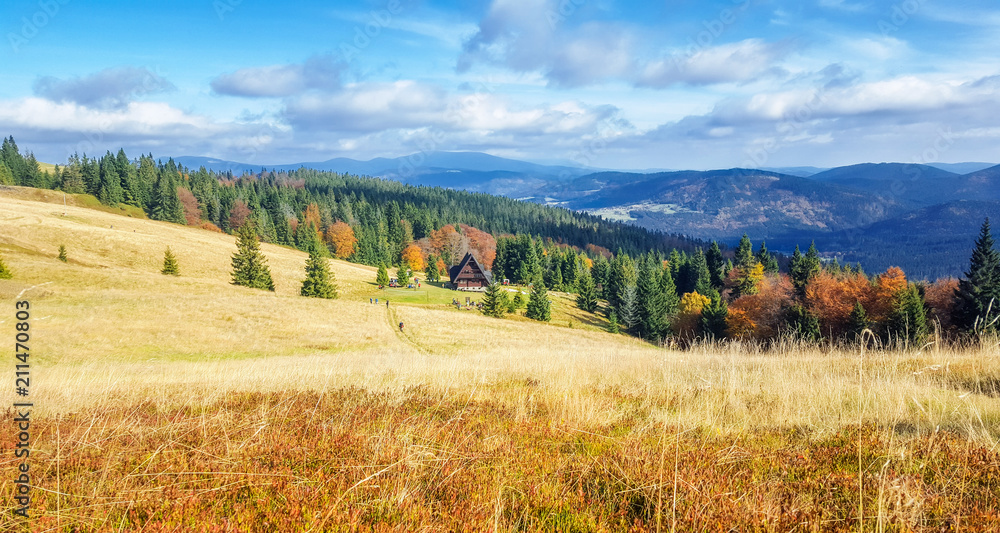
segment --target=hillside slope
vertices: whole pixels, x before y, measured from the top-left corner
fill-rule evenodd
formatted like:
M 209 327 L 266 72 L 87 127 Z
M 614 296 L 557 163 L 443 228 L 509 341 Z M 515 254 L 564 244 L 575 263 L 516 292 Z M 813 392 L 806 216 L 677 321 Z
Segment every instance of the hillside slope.
M 307 254 L 291 248 L 262 244 L 277 288 L 274 293 L 230 285 L 231 255 L 235 250 L 234 236 L 162 222 L 146 220 L 71 205 L 63 208 L 61 193 L 21 188 L 0 190 L 0 253 L 15 274 L 14 280 L 0 280 L 0 299 L 30 298 L 38 318 L 34 362 L 54 374 L 39 386 L 48 408 L 67 407 L 58 382 L 71 376 L 97 380 L 101 385 L 80 390 L 70 403 L 98 401 L 100 391 L 126 376 L 131 384 L 118 392 L 125 394 L 138 383 L 162 386 L 193 380 L 201 372 L 245 372 L 244 361 L 274 361 L 251 364 L 252 372 L 232 381 L 229 386 L 268 390 L 289 386 L 321 387 L 320 377 L 350 386 L 362 374 L 377 383 L 388 373 L 410 375 L 401 382 L 415 384 L 444 380 L 457 354 L 474 354 L 474 361 L 492 361 L 513 357 L 541 356 L 540 337 L 559 345 L 573 345 L 584 354 L 624 348 L 637 354 L 656 351 L 635 340 L 600 332 L 601 319 L 575 309 L 567 295 L 554 294 L 553 324 L 541 324 L 519 317 L 498 320 L 449 306 L 452 296 L 463 300 L 468 295 L 424 285 L 421 291 L 378 291 L 374 283 L 376 268 L 330 260 L 339 285 L 340 299 L 320 300 L 298 296 Z M 182 275 L 176 278 L 159 274 L 167 245 L 178 258 Z M 290 365 L 301 379 L 304 364 L 307 380 L 293 383 L 275 372 Z M 56 258 L 59 245 L 66 245 L 69 261 L 64 264 Z M 400 320 L 407 324 L 404 335 L 395 326 Z M 368 302 L 374 297 L 381 298 L 379 307 Z M 380 305 L 388 296 L 392 307 Z

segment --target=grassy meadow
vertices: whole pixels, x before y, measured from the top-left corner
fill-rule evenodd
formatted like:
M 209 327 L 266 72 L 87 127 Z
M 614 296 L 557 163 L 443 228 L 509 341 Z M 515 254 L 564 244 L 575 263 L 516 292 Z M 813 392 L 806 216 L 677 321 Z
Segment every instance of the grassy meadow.
M 450 304 L 469 296 L 424 283 L 420 290 L 377 290 L 374 268 L 331 260 L 340 298 L 322 301 L 298 296 L 307 254 L 289 248 L 263 244 L 277 289 L 273 294 L 229 284 L 233 236 L 154 221 L 126 209 L 96 209 L 92 199 L 47 191 L 0 187 L 0 252 L 15 278 L 0 281 L 0 320 L 11 342 L 15 299 L 29 299 L 31 306 L 33 516 L 27 520 L 11 516 L 17 464 L 11 452 L 0 458 L 1 530 L 62 531 L 349 531 L 361 530 L 552 531 L 1000 531 L 1000 348 L 994 339 L 964 349 L 930 344 L 919 350 L 864 353 L 790 343 L 768 350 L 736 343 L 671 350 L 603 331 L 604 318 L 577 310 L 570 295 L 553 293 L 553 321 L 545 325 L 517 316 L 497 320 Z M 167 245 L 180 261 L 180 277 L 159 274 Z M 0 438 L 8 450 L 16 441 L 11 411 Z M 8 378 L 12 392 L 14 361 L 8 350 Z M 67 248 L 68 263 L 56 259 L 60 244 Z

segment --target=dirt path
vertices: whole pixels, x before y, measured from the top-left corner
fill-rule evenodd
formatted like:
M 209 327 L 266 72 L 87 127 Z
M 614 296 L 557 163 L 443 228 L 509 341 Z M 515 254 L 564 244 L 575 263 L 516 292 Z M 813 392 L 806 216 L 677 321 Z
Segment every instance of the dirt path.
M 398 318 L 395 307 L 388 307 L 386 315 L 389 325 L 400 339 L 400 340 L 414 348 L 418 352 L 425 355 L 430 354 L 430 351 L 416 343 L 406 332 L 404 323 L 404 331 L 400 331 L 398 325 L 400 321 Z

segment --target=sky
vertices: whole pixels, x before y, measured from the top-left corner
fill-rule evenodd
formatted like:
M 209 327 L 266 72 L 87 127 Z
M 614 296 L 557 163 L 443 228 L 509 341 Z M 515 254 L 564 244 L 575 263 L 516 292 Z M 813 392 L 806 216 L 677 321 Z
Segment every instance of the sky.
M 266 2 L 258 0 L 91 1 L 73 0 L 6 0 L 0 6 L 0 131 L 47 163 L 64 163 L 72 153 L 95 155 L 124 148 L 131 157 L 204 156 L 261 165 L 353 158 L 396 157 L 423 151 L 480 151 L 503 157 L 616 169 L 696 169 L 806 166 L 829 167 L 866 162 L 999 162 L 1000 118 L 1000 9 L 993 0 L 682 0 L 651 2 L 596 0 L 358 0 L 351 2 Z

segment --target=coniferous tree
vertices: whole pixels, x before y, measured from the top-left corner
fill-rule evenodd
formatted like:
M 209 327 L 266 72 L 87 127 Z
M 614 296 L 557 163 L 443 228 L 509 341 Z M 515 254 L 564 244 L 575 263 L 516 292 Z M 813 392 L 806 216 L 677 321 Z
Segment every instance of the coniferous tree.
M 265 258 L 260 249 L 260 245 L 253 222 L 247 222 L 241 226 L 237 232 L 237 252 L 232 255 L 232 284 L 252 288 L 274 291 L 275 287 Z
M 434 255 L 429 255 L 428 257 L 426 269 L 427 279 L 430 282 L 436 282 L 440 281 L 440 272 L 437 265 L 437 259 Z
M 598 305 L 598 301 L 596 288 L 593 277 L 585 270 L 578 275 L 577 280 L 578 289 L 577 304 L 580 309 L 590 312 L 596 312 Z
M 701 316 L 700 326 L 703 333 L 715 339 L 725 339 L 728 333 L 727 321 L 728 313 L 728 306 L 726 301 L 717 294 L 711 297 L 709 305 L 703 308 Z
M 822 337 L 818 318 L 814 315 L 806 308 L 800 305 L 794 305 L 786 311 L 786 323 L 791 333 L 798 338 L 804 340 L 811 342 L 818 342 Z
M 854 341 L 859 340 L 863 331 L 872 325 L 868 318 L 865 309 L 859 300 L 857 301 L 848 319 L 847 335 L 849 340 Z
M 551 321 L 551 314 L 550 303 L 547 295 L 547 291 L 543 281 L 540 278 L 535 280 L 527 305 L 525 316 L 532 319 L 540 321 Z
M 64 263 L 68 262 L 67 251 L 65 245 L 60 244 L 58 251 L 58 259 Z
M 811 279 L 821 271 L 821 263 L 814 242 L 813 242 L 805 255 L 802 255 L 797 245 L 790 264 L 790 275 L 793 285 L 800 296 L 804 296 L 806 286 Z
M 162 274 L 167 275 L 179 276 L 179 267 L 176 259 L 168 246 L 165 251 L 164 258 L 163 267 L 161 271 Z
M 927 334 L 927 323 L 924 302 L 916 285 L 910 284 L 897 298 L 891 315 L 889 319 L 888 328 L 891 335 L 898 339 L 904 339 L 909 343 L 920 343 Z
M 14 185 L 15 183 L 13 174 L 7 165 L 0 160 L 0 185 Z
M 618 308 L 618 316 L 621 323 L 627 330 L 631 330 L 639 324 L 640 316 L 636 285 L 630 283 L 623 292 Z
M 302 283 L 300 292 L 301 296 L 331 299 L 338 297 L 336 282 L 334 273 L 330 271 L 327 263 L 327 259 L 316 249 L 311 249 L 305 266 L 306 278 Z
M 996 324 L 991 324 L 1000 314 L 1000 253 L 995 248 L 988 217 L 983 224 L 970 259 L 970 269 L 960 281 L 955 293 L 954 322 L 965 330 L 982 332 L 986 329 L 996 329 Z
M 482 311 L 484 315 L 496 318 L 502 318 L 505 314 L 509 305 L 507 293 L 503 288 L 500 283 L 494 282 L 488 285 L 483 297 L 482 304 Z
M 515 310 L 521 308 L 525 306 L 525 301 L 522 294 L 519 290 L 515 295 L 511 302 Z
M 390 281 L 386 268 L 384 264 L 380 263 L 377 272 L 376 283 L 381 286 L 384 287 L 389 285 Z
M 717 242 L 713 241 L 711 246 L 705 256 L 709 271 L 711 284 L 718 292 L 723 289 L 725 277 L 724 274 L 725 262 L 721 251 Z
M 640 337 L 652 340 L 658 340 L 665 334 L 666 326 L 667 302 L 662 290 L 658 260 L 650 256 L 641 261 L 637 278 L 637 293 L 639 316 L 638 324 Z
M 607 327 L 607 332 L 616 334 L 620 332 L 620 326 L 617 315 L 614 310 L 611 310 L 608 317 L 609 323 Z
M 766 242 L 762 241 L 761 246 L 756 255 L 757 261 L 761 263 L 765 273 L 772 274 L 778 273 L 779 269 L 779 265 L 777 259 L 769 251 L 766 246 Z
M 12 279 L 13 275 L 11 271 L 7 266 L 3 260 L 2 256 L 0 256 L 0 279 Z
M 740 241 L 735 254 L 735 264 L 737 268 L 745 268 L 751 266 L 755 260 L 755 259 L 752 249 L 752 243 L 746 233 L 744 233 Z
M 396 272 L 397 280 L 397 284 L 400 286 L 405 286 L 409 283 L 410 277 L 410 270 L 408 265 L 404 262 L 399 265 Z

